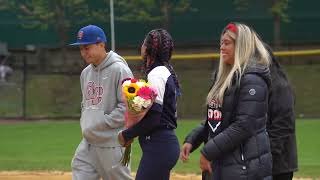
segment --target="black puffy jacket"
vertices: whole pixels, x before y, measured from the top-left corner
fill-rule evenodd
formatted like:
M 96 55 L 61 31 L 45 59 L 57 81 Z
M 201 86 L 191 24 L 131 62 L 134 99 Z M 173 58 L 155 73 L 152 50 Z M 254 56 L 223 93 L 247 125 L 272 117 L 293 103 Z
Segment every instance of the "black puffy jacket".
M 271 74 L 272 84 L 269 97 L 269 107 L 267 129 L 270 137 L 270 141 L 271 149 L 273 160 L 273 175 L 276 175 L 284 173 L 293 172 L 298 170 L 297 151 L 295 128 L 294 101 L 294 93 L 292 88 L 288 81 L 288 80 L 279 63 L 271 53 L 273 62 L 271 68 L 270 66 Z
M 241 79 L 240 87 L 235 84 L 225 92 L 222 108 L 222 131 L 217 135 L 213 137 L 211 132 L 208 127 L 207 123 L 202 124 L 193 130 L 185 140 L 193 145 L 193 149 L 197 148 L 202 142 L 207 141 L 201 152 L 208 160 L 212 161 L 213 175 L 209 180 L 240 180 L 244 179 L 249 180 L 272 179 L 272 159 L 268 135 L 266 130 L 266 126 L 268 106 L 268 87 L 270 84 L 270 76 L 269 69 L 257 67 L 248 67 Z

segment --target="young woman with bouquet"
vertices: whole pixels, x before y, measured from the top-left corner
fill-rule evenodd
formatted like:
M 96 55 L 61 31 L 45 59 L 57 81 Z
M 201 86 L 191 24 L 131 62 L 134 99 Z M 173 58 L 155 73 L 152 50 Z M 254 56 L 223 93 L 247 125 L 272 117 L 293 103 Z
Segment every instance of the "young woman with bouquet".
M 170 176 L 170 171 L 175 165 L 179 157 L 179 143 L 174 130 L 177 126 L 177 118 L 176 114 L 177 102 L 177 98 L 180 94 L 180 86 L 175 71 L 169 62 L 171 58 L 173 47 L 173 42 L 169 33 L 163 29 L 156 29 L 149 32 L 146 37 L 141 48 L 141 55 L 143 58 L 143 72 L 147 75 L 147 79 L 150 86 L 156 89 L 157 94 L 152 105 L 147 110 L 140 121 L 123 131 L 119 133 L 119 140 L 121 145 L 125 146 L 129 145 L 132 139 L 139 136 L 139 143 L 143 153 L 139 166 L 136 177 L 137 180 L 168 180 Z M 135 118 L 132 111 L 128 110 L 128 122 L 131 118 Z

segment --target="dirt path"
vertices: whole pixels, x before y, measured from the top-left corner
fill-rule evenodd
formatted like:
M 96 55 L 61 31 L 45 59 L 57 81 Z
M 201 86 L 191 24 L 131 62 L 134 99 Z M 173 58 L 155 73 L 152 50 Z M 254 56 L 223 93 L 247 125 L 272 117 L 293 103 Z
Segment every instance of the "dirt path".
M 69 172 L 23 172 L 15 171 L 12 171 L 8 172 L 0 172 L 0 180 L 71 180 L 71 173 Z M 201 177 L 198 175 L 192 175 L 194 174 L 186 175 L 172 174 L 171 178 L 169 179 L 176 180 L 201 180 Z
M 71 180 L 71 173 L 69 172 L 30 172 L 12 171 L 8 172 L 4 171 L 0 173 L 0 180 L 48 180 Z M 190 174 L 184 175 L 173 173 L 170 179 L 173 180 L 201 180 L 201 179 L 200 175 Z M 294 180 L 313 180 L 310 178 L 294 178 Z

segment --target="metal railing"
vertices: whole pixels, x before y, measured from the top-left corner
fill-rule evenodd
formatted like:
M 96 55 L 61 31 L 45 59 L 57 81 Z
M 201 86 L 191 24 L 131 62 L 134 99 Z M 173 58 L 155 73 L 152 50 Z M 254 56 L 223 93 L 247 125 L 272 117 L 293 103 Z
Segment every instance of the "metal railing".
M 220 55 L 219 53 L 201 53 L 197 54 L 175 54 L 172 56 L 172 60 L 198 60 L 219 59 Z M 316 55 L 320 55 L 320 49 L 315 49 L 311 50 L 302 50 L 284 51 L 276 51 L 275 50 L 274 55 L 279 57 L 296 56 L 303 56 Z M 141 56 L 125 56 L 123 57 L 127 60 L 141 60 Z

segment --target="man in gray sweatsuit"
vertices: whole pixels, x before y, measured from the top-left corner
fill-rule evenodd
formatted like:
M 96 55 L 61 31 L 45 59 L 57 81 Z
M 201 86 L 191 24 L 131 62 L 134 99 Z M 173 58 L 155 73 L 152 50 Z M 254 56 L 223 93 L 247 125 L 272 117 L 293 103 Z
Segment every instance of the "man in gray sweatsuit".
M 118 132 L 124 128 L 124 119 L 125 105 L 122 100 L 122 79 L 133 77 L 132 73 L 125 60 L 116 53 L 112 51 L 106 52 L 105 47 L 106 37 L 102 29 L 93 25 L 89 25 L 80 29 L 77 35 L 77 42 L 72 44 L 80 46 L 81 55 L 88 65 L 82 72 L 80 78 L 82 95 L 81 110 L 81 117 L 80 122 L 83 138 L 76 151 L 72 163 L 72 180 L 97 180 L 101 178 L 104 180 L 124 180 L 131 179 L 130 172 L 130 167 L 122 166 L 120 162 L 124 150 L 119 144 L 117 138 Z

